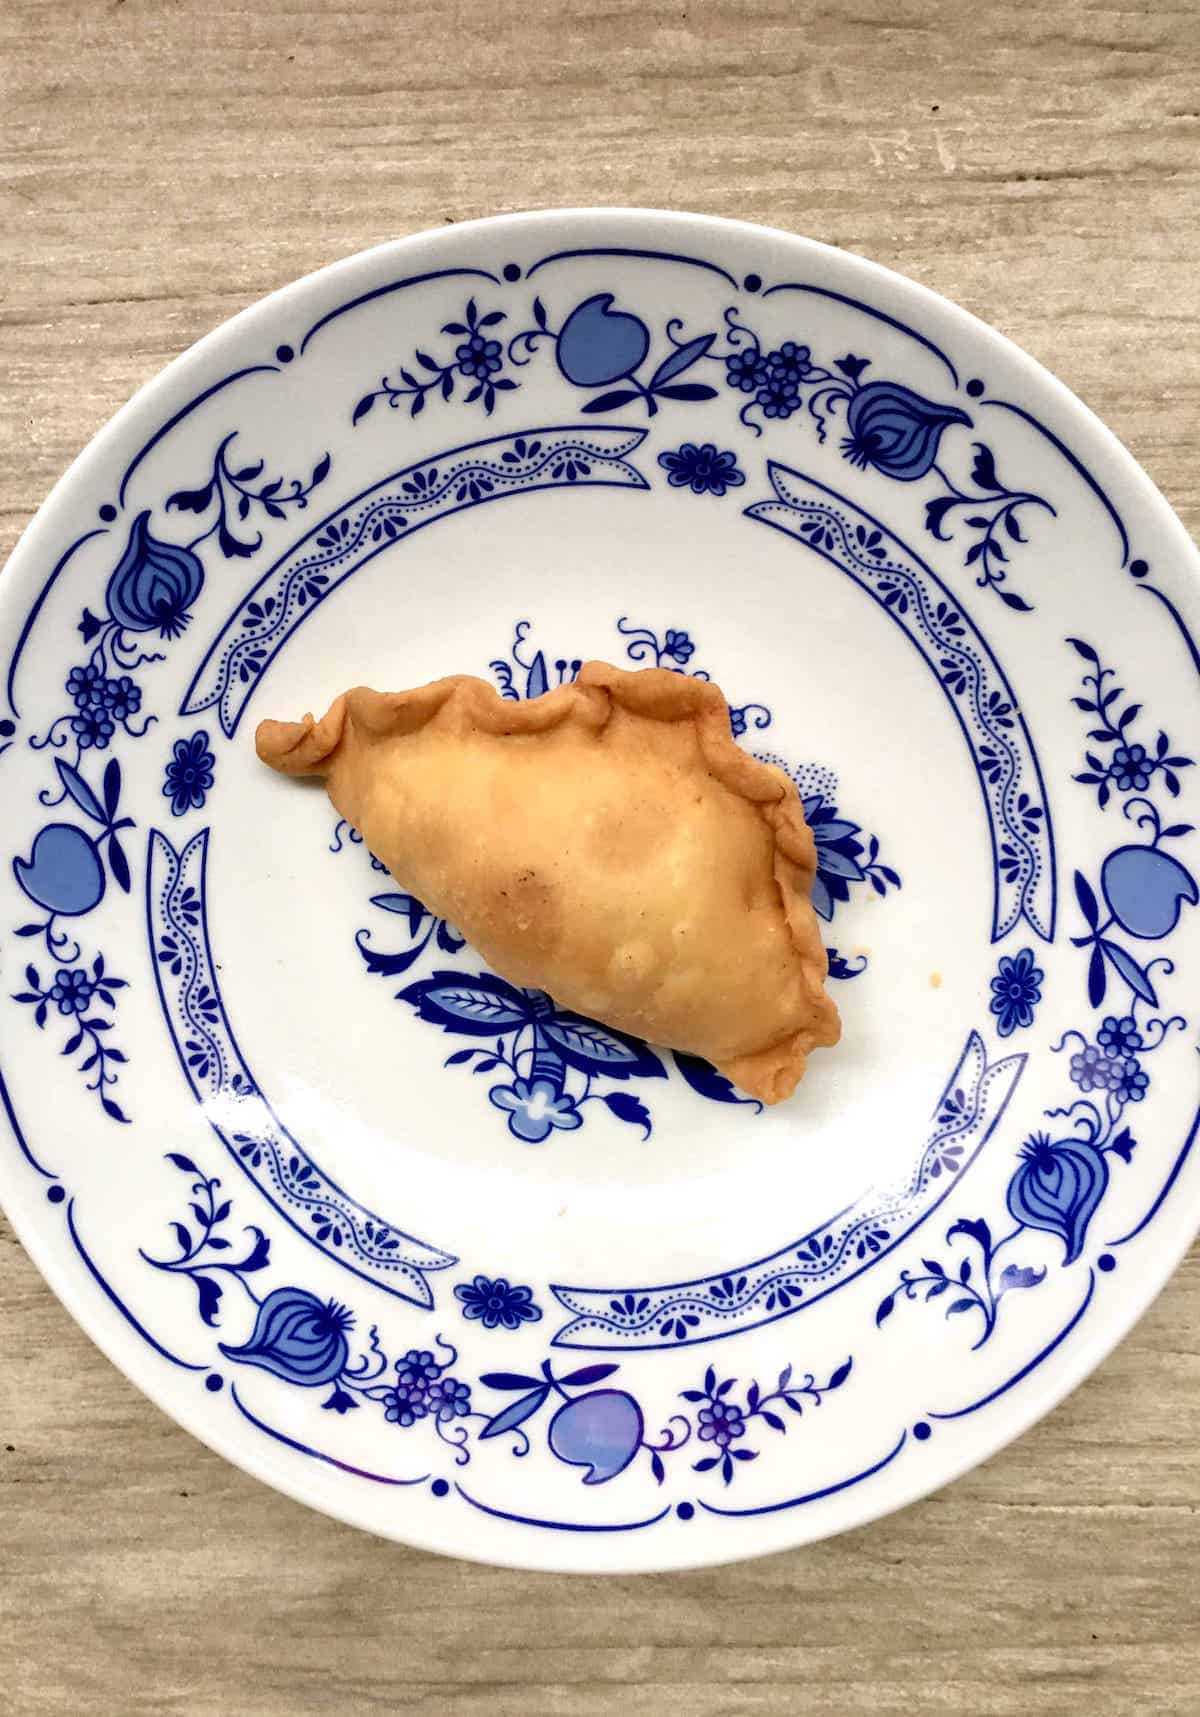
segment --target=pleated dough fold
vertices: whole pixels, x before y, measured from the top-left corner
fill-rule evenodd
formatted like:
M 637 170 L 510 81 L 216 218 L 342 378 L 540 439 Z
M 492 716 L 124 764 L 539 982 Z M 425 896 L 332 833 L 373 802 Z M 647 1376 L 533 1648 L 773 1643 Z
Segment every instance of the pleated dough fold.
M 704 1057 L 744 1090 L 770 1104 L 793 1093 L 812 1047 L 836 1044 L 840 1029 L 836 1007 L 823 989 L 828 964 L 810 897 L 817 855 L 795 786 L 782 772 L 749 756 L 732 739 L 726 699 L 712 683 L 659 669 L 629 671 L 590 661 L 574 681 L 531 701 L 507 701 L 477 677 L 455 676 L 400 694 L 356 688 L 338 697 L 321 721 L 262 722 L 255 737 L 259 758 L 283 774 L 323 776 L 333 804 L 405 889 L 459 928 L 494 970 L 514 984 L 548 991 L 556 1003 L 647 1040 Z

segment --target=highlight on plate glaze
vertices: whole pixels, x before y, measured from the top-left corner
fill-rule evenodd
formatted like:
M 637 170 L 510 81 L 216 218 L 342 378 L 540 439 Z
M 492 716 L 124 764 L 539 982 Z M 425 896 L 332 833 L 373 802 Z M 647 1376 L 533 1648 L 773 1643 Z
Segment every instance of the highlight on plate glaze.
M 1057 949 L 1055 855 L 1046 785 L 1010 681 L 967 610 L 973 588 L 999 597 L 1020 631 L 1040 640 L 1035 565 L 1074 484 L 1118 546 L 1111 563 L 1156 600 L 1200 674 L 1200 652 L 1170 588 L 1134 550 L 1118 507 L 1080 457 L 1030 411 L 994 395 L 930 335 L 874 305 L 807 280 L 766 282 L 699 256 L 607 248 L 402 278 L 332 308 L 255 363 L 208 381 L 111 474 L 113 497 L 46 569 L 9 660 L 0 759 L 28 746 L 48 765 L 11 833 L 11 877 L 32 906 L 9 929 L 25 945 L 6 993 L 76 1072 L 104 1140 L 137 1142 L 139 1043 L 125 1028 L 144 957 L 122 925 L 142 891 L 128 805 L 198 822 L 231 773 L 226 745 L 261 677 L 305 617 L 354 571 L 428 522 L 510 495 L 605 486 L 702 521 L 722 506 L 779 528 L 861 585 L 921 652 L 969 743 L 994 843 L 993 948 L 978 976 L 980 1015 L 915 1162 L 892 1190 L 871 1195 L 768 1259 L 662 1288 L 557 1287 L 508 1251 L 464 1258 L 416 1240 L 341 1192 L 285 1130 L 241 1057 L 216 984 L 203 882 L 208 828 L 179 844 L 152 830 L 145 874 L 146 927 L 169 1038 L 193 1097 L 246 1178 L 235 1205 L 199 1152 L 167 1156 L 186 1189 L 153 1234 L 148 1216 L 123 1273 L 77 1195 L 40 1158 L 1 1079 L 18 1172 L 31 1175 L 104 1302 L 177 1381 L 202 1386 L 213 1414 L 359 1482 L 411 1486 L 542 1533 L 631 1532 L 798 1509 L 926 1457 L 932 1422 L 991 1410 L 1089 1322 L 1121 1249 L 1157 1222 L 1191 1156 L 1197 1125 L 1165 1159 L 1147 1144 L 1186 1024 L 1171 998 L 1189 979 L 1175 932 L 1199 903 L 1193 823 L 1176 819 L 1194 760 L 1123 686 L 1099 602 L 1061 647 L 1076 668 L 1038 686 L 1036 709 L 1081 715 L 1079 758 L 1050 788 L 1087 797 L 1106 835 L 1067 848 L 1062 948 L 1077 965 L 1077 1010 L 1051 1039 L 1044 996 L 1066 980 Z M 708 1068 L 563 1016 L 538 992 L 500 993 L 452 927 L 379 881 L 372 901 L 402 945 L 358 931 L 367 973 L 404 978 L 401 1005 L 454 1038 L 447 1080 L 475 1069 L 499 1145 L 569 1142 L 597 1114 L 651 1137 L 653 1095 L 683 1081 L 694 1097 L 754 1108 Z M 923 1304 L 993 1362 L 984 1382 L 956 1373 L 947 1410 L 882 1427 L 878 1453 L 828 1482 L 806 1483 L 787 1454 L 759 1459 L 804 1413 L 827 1402 L 834 1439 L 866 1410 L 882 1352 L 893 1378 Z M 330 323 L 382 302 L 407 307 L 397 361 L 298 459 L 273 457 L 262 423 L 228 403 L 249 377 L 268 389 Z M 794 774 L 818 845 L 817 912 L 831 924 L 846 901 L 899 889 L 894 829 L 882 841 L 826 765 L 768 756 Z M 705 1368 L 666 1350 L 728 1338 L 806 1307 L 882 1261 L 888 1291 L 811 1371 L 788 1360 Z M 445 422 L 543 418 L 552 399 L 567 426 L 521 429 L 419 458 L 303 527 L 359 447 L 386 448 L 384 425 Z M 535 697 L 578 672 L 579 654 L 545 652 L 525 621 L 491 669 L 504 696 Z M 704 675 L 685 614 L 657 629 L 622 614 L 615 633 L 629 659 Z M 667 1500 L 614 1517 L 543 1502 L 540 1473 L 578 1476 L 580 1499 L 649 1481 Z M 361 1465 L 357 1408 L 396 1435 L 405 1476 Z M 1038 1124 L 1006 1137 L 1003 1111 L 1019 1077 L 1051 1098 Z M 971 1197 L 962 1174 L 989 1137 L 1007 1163 L 995 1195 Z M 490 1479 L 492 1454 L 519 1455 L 520 1491 L 465 1488 L 452 1475 L 466 1465 Z M 785 464 L 806 432 L 813 455 L 843 470 L 846 496 Z M 819 307 L 832 301 L 862 329 L 851 350 L 818 339 Z M 63 691 L 26 727 L 15 700 L 34 670 Z M 769 706 L 750 700 L 731 709 L 734 732 L 752 746 L 774 720 Z M 648 268 L 694 286 L 687 319 L 652 308 L 681 301 L 646 286 Z M 561 1366 L 545 1346 L 622 1349 L 621 1360 Z M 853 500 L 860 476 L 896 503 L 881 521 Z M 186 1340 L 161 1295 L 172 1275 L 191 1310 Z M 1046 1285 L 1061 1279 L 1080 1291 L 1065 1323 Z M 831 975 L 846 981 L 866 966 L 830 947 Z M 313 1270 L 276 1267 L 301 1235 Z M 196 676 L 179 706 L 182 639 Z M 175 474 L 151 493 L 162 448 Z M 544 1320 L 552 1302 L 571 1314 L 556 1332 Z M 936 573 L 907 545 L 922 532 Z M 334 851 L 363 844 L 339 823 Z M 80 615 L 64 628 L 54 590 Z M 970 576 L 951 594 L 947 561 Z M 953 1191 L 937 1227 L 915 1234 Z M 751 501 L 764 472 L 774 498 Z

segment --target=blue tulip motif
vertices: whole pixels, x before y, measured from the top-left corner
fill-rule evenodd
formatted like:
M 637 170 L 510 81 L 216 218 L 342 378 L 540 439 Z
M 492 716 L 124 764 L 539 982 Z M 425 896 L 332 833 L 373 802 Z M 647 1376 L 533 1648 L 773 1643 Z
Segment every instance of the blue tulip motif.
M 550 1422 L 547 1437 L 551 1452 L 564 1463 L 589 1468 L 582 1481 L 587 1485 L 601 1484 L 615 1477 L 629 1465 L 642 1445 L 644 1428 L 643 1414 L 636 1400 L 626 1392 L 613 1389 L 599 1389 L 571 1399 L 559 1408 Z
M 1090 1220 L 1105 1194 L 1109 1178 L 1108 1164 L 1101 1150 L 1087 1140 L 1070 1138 L 1052 1142 L 1046 1134 L 1033 1135 L 1022 1150 L 1019 1165 L 1010 1182 L 1007 1194 L 1008 1212 L 1022 1225 L 1059 1236 L 1065 1245 L 1064 1265 L 1069 1265 L 1080 1256 Z
M 189 548 L 157 540 L 149 531 L 150 511 L 143 511 L 133 522 L 126 548 L 108 583 L 106 596 L 109 615 L 126 632 L 144 633 L 156 630 L 164 640 L 178 637 L 188 622 L 189 612 L 204 583 L 204 570 L 198 558 Z
M 353 1314 L 335 1301 L 323 1302 L 312 1293 L 299 1287 L 282 1287 L 271 1292 L 260 1304 L 252 1334 L 244 1345 L 219 1344 L 222 1353 L 234 1362 L 258 1367 L 287 1382 L 302 1387 L 319 1387 L 337 1380 L 349 1362 L 348 1332 L 353 1326 Z
M 1157 940 L 1168 936 L 1178 923 L 1183 903 L 1195 905 L 1200 900 L 1195 879 L 1177 859 L 1155 846 L 1129 845 L 1108 854 L 1101 869 L 1101 887 L 1113 919 L 1128 933 L 1140 939 Z
M 924 477 L 935 464 L 942 432 L 952 424 L 970 425 L 970 418 L 958 408 L 935 404 L 898 383 L 879 380 L 862 385 L 853 392 L 846 409 L 847 436 L 842 442 L 842 451 L 851 463 L 861 468 L 871 467 L 893 480 L 910 482 Z
M 107 878 L 93 841 L 75 825 L 52 823 L 41 829 L 35 838 L 28 860 L 17 856 L 12 863 L 16 879 L 28 898 L 54 915 L 77 917 L 91 911 L 103 899 Z
M 581 302 L 568 316 L 557 337 L 557 361 L 562 372 L 573 385 L 584 387 L 604 386 L 630 376 L 638 369 L 649 351 L 650 336 L 644 322 L 629 313 L 612 310 L 614 294 L 599 293 Z

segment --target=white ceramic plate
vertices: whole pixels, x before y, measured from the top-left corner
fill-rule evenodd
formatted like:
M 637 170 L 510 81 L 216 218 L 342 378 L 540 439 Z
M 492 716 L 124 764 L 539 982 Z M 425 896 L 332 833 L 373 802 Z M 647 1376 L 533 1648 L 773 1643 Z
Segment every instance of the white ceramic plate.
M 1082 405 L 1006 341 L 929 292 L 846 254 L 752 226 L 681 215 L 597 210 L 512 217 L 411 238 L 325 269 L 237 317 L 167 369 L 99 434 L 30 526 L 0 585 L 5 670 L 3 948 L 4 1203 L 33 1257 L 74 1315 L 138 1386 L 197 1435 L 268 1482 L 343 1519 L 426 1548 L 536 1568 L 636 1571 L 741 1558 L 837 1532 L 909 1501 L 987 1455 L 1052 1405 L 1118 1340 L 1165 1280 L 1195 1229 L 1197 911 L 1196 551 L 1148 480 Z M 536 696 L 592 656 L 710 675 L 727 691 L 741 741 L 795 773 L 822 855 L 817 890 L 845 1032 L 838 1051 L 818 1054 L 796 1099 L 765 1113 L 701 1065 L 620 1038 L 497 981 L 456 933 L 400 891 L 316 792 L 271 777 L 253 758 L 255 721 L 324 707 L 348 683 L 404 688 L 450 672 L 489 673 L 507 697 Z

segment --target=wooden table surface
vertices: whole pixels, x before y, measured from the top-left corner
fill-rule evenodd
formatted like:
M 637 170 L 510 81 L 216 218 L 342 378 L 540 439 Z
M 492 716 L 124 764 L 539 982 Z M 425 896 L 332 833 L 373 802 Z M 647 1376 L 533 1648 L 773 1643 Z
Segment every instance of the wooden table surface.
M 474 5 L 352 0 L 5 0 L 0 9 L 0 562 L 65 464 L 133 390 L 197 337 L 262 294 L 317 266 L 393 236 L 478 214 L 549 205 L 609 203 L 690 208 L 765 221 L 851 248 L 916 277 L 994 323 L 1052 368 L 1115 428 L 1195 532 L 1200 521 L 1200 7 L 1195 0 L 963 5 L 874 0 L 809 7 L 784 0 L 478 0 Z M 308 1511 L 223 1464 L 134 1392 L 75 1328 L 0 1219 L 0 1705 L 4 1712 L 220 1717 L 375 1711 L 583 1717 L 606 1713 L 1130 1713 L 1199 1712 L 1200 1258 L 1194 1253 L 1130 1339 L 1076 1395 L 1017 1445 L 923 1504 L 837 1541 L 725 1570 L 647 1578 L 562 1580 L 464 1565 L 379 1542 Z

